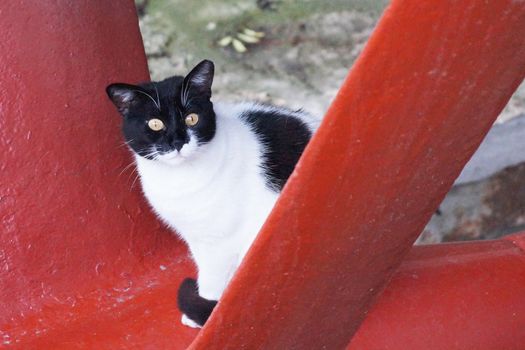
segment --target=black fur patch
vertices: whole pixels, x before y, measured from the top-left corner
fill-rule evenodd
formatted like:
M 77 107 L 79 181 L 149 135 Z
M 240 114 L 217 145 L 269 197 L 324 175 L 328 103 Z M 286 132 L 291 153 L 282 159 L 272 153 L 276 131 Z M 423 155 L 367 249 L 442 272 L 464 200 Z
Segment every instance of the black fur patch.
M 261 110 L 249 110 L 242 113 L 241 119 L 247 123 L 251 128 L 265 148 L 264 159 L 262 166 L 268 187 L 276 192 L 280 192 L 294 169 L 296 164 L 309 141 L 312 135 L 312 133 L 305 123 L 297 117 L 292 112 L 285 109 L 263 109 Z
M 200 63 L 184 78 L 180 76 L 174 76 L 159 82 L 152 82 L 135 85 L 120 83 L 111 84 L 106 89 L 107 94 L 123 117 L 123 124 L 122 129 L 127 143 L 136 154 L 152 160 L 154 154 L 163 154 L 178 150 L 190 141 L 190 128 L 199 145 L 207 143 L 214 137 L 216 129 L 216 119 L 212 104 L 210 100 L 214 69 L 213 62 L 205 60 Z M 156 131 L 151 130 L 148 126 L 148 121 L 153 118 L 160 119 L 166 128 Z M 185 124 L 185 117 L 190 113 L 197 113 L 200 121 L 195 125 L 190 127 Z
M 209 317 L 218 301 L 205 299 L 198 294 L 198 287 L 195 279 L 187 278 L 181 283 L 178 292 L 178 296 L 177 300 L 179 309 L 189 318 L 201 326 L 203 326 Z

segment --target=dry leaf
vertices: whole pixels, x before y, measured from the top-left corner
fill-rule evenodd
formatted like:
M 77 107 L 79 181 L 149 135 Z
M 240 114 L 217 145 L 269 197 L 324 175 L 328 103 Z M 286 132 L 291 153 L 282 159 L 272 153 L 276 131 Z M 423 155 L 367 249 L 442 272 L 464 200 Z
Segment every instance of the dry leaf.
M 218 45 L 223 47 L 227 46 L 231 43 L 233 38 L 230 36 L 226 36 L 218 41 Z
M 263 32 L 259 32 L 246 28 L 244 30 L 244 34 L 254 37 L 261 38 L 265 36 L 265 33 Z
M 261 40 L 259 38 L 247 35 L 242 33 L 238 33 L 237 36 L 239 39 L 247 43 L 257 43 Z
M 233 39 L 232 42 L 232 44 L 235 50 L 240 53 L 243 53 L 247 51 L 246 47 L 242 42 L 237 39 Z

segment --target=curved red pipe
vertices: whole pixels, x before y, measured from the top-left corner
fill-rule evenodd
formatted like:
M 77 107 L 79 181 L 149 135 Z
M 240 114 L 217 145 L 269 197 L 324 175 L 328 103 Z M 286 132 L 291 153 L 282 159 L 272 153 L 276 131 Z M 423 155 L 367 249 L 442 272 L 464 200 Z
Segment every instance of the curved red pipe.
M 348 350 L 369 349 L 421 349 L 466 350 L 493 349 L 520 350 L 525 348 L 525 251 L 516 243 L 525 241 L 525 232 L 502 240 L 458 243 L 414 247 L 368 314 L 349 346 Z

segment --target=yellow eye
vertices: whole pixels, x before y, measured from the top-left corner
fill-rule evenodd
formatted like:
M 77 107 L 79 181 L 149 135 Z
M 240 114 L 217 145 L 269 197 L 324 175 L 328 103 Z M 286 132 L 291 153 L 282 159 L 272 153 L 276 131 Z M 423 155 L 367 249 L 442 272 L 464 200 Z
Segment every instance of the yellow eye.
M 164 123 L 159 119 L 155 118 L 148 120 L 148 126 L 151 130 L 155 131 L 159 131 L 165 128 Z
M 194 126 L 198 123 L 199 119 L 199 116 L 195 113 L 190 113 L 185 117 L 185 121 L 186 125 L 192 127 L 190 126 Z

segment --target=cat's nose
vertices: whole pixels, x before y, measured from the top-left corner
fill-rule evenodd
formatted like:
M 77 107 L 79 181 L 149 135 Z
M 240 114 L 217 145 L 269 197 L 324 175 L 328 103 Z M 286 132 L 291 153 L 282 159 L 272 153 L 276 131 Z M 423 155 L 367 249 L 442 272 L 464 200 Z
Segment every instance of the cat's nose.
M 178 151 L 180 151 L 184 145 L 186 143 L 183 141 L 176 140 L 171 143 L 171 146 L 175 148 Z

